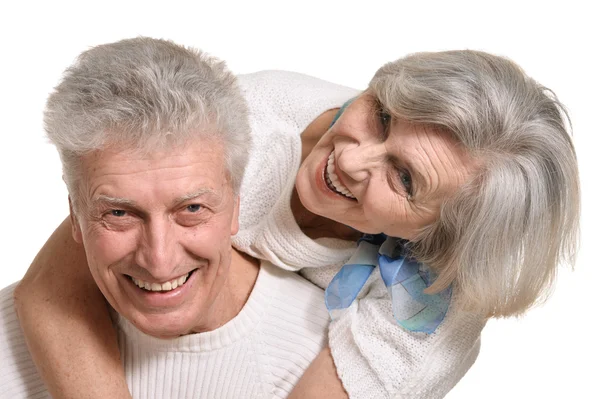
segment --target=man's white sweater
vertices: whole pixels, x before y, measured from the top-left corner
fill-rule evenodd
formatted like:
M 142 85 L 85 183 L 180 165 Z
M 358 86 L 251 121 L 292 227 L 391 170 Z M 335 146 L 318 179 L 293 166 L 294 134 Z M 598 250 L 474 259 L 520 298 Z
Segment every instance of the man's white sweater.
M 325 344 L 328 315 L 324 305 L 323 291 L 296 274 L 275 267 L 267 262 L 262 262 L 258 278 L 246 304 L 235 318 L 214 331 L 187 335 L 173 339 L 158 339 L 144 334 L 122 317 L 116 316 L 119 346 L 124 364 L 127 382 L 134 399 L 153 399 L 199 398 L 203 399 L 286 398 L 303 373 Z M 21 399 L 50 397 L 34 365 L 25 343 L 23 334 L 17 319 L 12 296 L 15 284 L 0 291 L 0 398 Z

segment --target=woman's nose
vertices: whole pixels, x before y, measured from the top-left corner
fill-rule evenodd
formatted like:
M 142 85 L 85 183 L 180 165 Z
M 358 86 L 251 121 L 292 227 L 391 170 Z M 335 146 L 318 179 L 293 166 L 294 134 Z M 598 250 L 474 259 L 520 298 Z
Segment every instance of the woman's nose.
M 355 181 L 362 181 L 368 178 L 374 169 L 380 165 L 385 161 L 386 151 L 384 143 L 364 143 L 345 147 L 337 156 L 337 167 L 349 177 Z

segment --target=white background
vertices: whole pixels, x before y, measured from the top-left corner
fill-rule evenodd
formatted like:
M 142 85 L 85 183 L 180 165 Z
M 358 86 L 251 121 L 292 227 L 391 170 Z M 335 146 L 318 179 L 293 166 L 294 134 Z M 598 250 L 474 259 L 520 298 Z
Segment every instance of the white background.
M 298 71 L 357 88 L 364 88 L 377 68 L 385 62 L 415 51 L 471 48 L 509 56 L 543 84 L 553 89 L 570 111 L 580 166 L 583 200 L 581 250 L 575 270 L 561 269 L 555 294 L 544 307 L 534 309 L 521 320 L 491 320 L 483 333 L 481 355 L 472 369 L 448 397 L 453 398 L 521 398 L 600 397 L 598 329 L 599 308 L 597 244 L 600 156 L 596 147 L 598 143 L 599 67 L 596 61 L 600 34 L 596 17 L 587 2 L 518 1 L 414 2 L 368 0 L 355 7 L 348 1 L 208 1 L 117 1 L 71 2 L 54 0 L 46 2 L 4 1 L 0 7 L 0 217 L 2 228 L 0 232 L 0 288 L 19 279 L 49 234 L 68 213 L 67 194 L 62 182 L 59 160 L 54 148 L 45 141 L 42 126 L 42 111 L 46 97 L 76 55 L 91 46 L 139 35 L 166 38 L 202 49 L 227 61 L 236 74 L 270 68 Z

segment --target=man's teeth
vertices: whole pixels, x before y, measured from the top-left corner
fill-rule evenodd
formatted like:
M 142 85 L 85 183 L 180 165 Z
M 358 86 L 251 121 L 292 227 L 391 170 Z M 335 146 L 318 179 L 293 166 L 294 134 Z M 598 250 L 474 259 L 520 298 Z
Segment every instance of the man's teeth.
M 147 282 L 131 277 L 132 281 L 139 287 L 146 290 L 151 291 L 169 291 L 177 288 L 178 287 L 183 285 L 189 277 L 190 273 L 189 273 L 171 281 L 166 282 L 161 284 L 155 283 L 151 283 Z
M 335 173 L 335 158 L 333 150 L 328 159 L 325 176 L 328 186 L 338 193 L 352 199 L 357 199 L 352 194 L 348 188 L 341 183 L 338 177 Z

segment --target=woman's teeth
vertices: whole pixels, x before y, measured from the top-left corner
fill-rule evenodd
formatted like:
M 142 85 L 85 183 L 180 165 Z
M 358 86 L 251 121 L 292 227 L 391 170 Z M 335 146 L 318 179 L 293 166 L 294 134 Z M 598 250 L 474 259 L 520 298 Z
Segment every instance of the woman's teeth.
M 348 188 L 341 183 L 338 177 L 335 173 L 335 158 L 333 150 L 328 159 L 327 165 L 325 169 L 325 179 L 328 186 L 333 191 L 346 197 L 352 199 L 357 199 L 352 194 Z
M 155 283 L 151 283 L 136 279 L 137 278 L 131 277 L 131 278 L 135 285 L 143 289 L 150 291 L 170 291 L 178 287 L 183 285 L 186 281 L 191 273 L 191 272 L 170 281 L 161 284 Z

